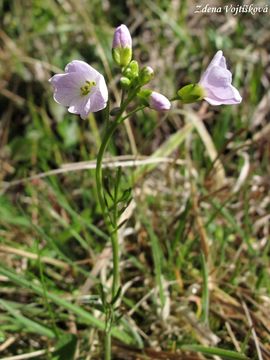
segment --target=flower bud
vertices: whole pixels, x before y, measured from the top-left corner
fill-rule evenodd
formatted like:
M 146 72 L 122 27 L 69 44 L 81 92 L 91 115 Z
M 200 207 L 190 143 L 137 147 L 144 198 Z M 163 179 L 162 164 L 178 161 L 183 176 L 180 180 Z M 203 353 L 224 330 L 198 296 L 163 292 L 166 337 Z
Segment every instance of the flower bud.
M 127 66 L 130 62 L 132 57 L 132 39 L 130 33 L 128 29 L 125 24 L 124 26 L 123 24 L 116 28 L 114 35 L 112 47 L 112 55 L 114 60 L 116 64 L 123 67 Z
M 126 77 L 121 77 L 120 80 L 120 84 L 123 89 L 128 89 L 131 83 L 130 79 Z
M 191 103 L 199 101 L 203 99 L 205 95 L 205 91 L 204 91 L 203 87 L 198 84 L 190 84 L 183 87 L 177 91 L 177 95 L 180 100 L 184 103 Z
M 171 108 L 171 104 L 169 100 L 163 95 L 159 93 L 153 91 L 150 95 L 149 100 L 149 106 L 153 109 L 157 111 L 165 111 L 170 109 Z
M 149 66 L 145 66 L 147 67 L 142 68 L 139 75 L 139 81 L 142 86 L 150 82 L 151 80 L 154 76 L 154 70 Z
M 137 61 L 133 60 L 132 60 L 124 70 L 123 72 L 124 76 L 130 79 L 131 80 L 137 77 L 139 72 L 139 66 Z

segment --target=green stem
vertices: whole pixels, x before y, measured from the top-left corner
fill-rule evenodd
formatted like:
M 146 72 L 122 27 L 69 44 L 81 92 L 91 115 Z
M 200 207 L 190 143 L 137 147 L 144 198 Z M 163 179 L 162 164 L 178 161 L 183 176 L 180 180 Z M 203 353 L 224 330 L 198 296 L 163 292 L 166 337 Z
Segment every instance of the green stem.
M 118 289 L 120 285 L 120 280 L 119 261 L 119 246 L 118 241 L 117 230 L 115 230 L 111 237 L 112 242 L 113 260 L 113 276 L 112 295 L 112 299 L 117 293 Z
M 133 114 L 139 111 L 144 109 L 146 106 L 147 105 L 141 105 L 141 106 L 133 110 L 122 118 L 122 122 L 123 121 L 128 118 Z
M 106 129 L 105 134 L 102 141 L 97 157 L 96 170 L 96 181 L 97 193 L 99 202 L 102 212 L 104 220 L 110 235 L 112 245 L 113 261 L 113 278 L 112 291 L 111 298 L 113 299 L 117 293 L 120 285 L 119 257 L 119 248 L 117 230 L 117 224 L 112 224 L 105 200 L 105 196 L 103 186 L 103 180 L 102 163 L 105 152 L 110 140 L 116 129 L 119 124 L 122 123 L 127 116 L 121 117 L 129 103 L 136 95 L 137 89 L 133 89 L 135 90 L 129 95 L 125 101 L 121 100 L 121 109 L 119 113 L 112 123 L 109 125 L 108 118 L 109 113 L 107 110 Z M 105 332 L 105 360 L 111 360 L 111 325 Z M 108 321 L 106 320 L 106 326 Z
M 201 315 L 203 322 L 207 325 L 209 324 L 209 320 L 208 322 L 209 316 L 209 298 L 208 279 L 208 271 L 207 264 L 205 256 L 203 252 L 201 252 L 202 271 L 203 281 L 202 303 L 202 315 Z
M 98 199 L 100 204 L 104 219 L 110 235 L 112 244 L 113 258 L 113 276 L 112 295 L 112 299 L 116 294 L 120 285 L 119 262 L 119 248 L 117 234 L 117 230 L 112 226 L 111 222 L 104 198 L 104 194 L 102 178 L 102 162 L 105 152 L 110 140 L 118 125 L 124 121 L 128 116 L 128 115 L 122 118 L 122 114 L 123 114 L 127 106 L 132 100 L 135 97 L 137 89 L 135 89 L 127 98 L 122 104 L 121 109 L 119 113 L 113 122 L 107 128 L 97 156 L 96 171 L 96 182 Z M 136 110 L 137 111 L 143 109 L 141 107 Z M 129 115 L 134 113 L 136 111 L 132 111 Z
M 111 360 L 111 331 L 109 330 L 110 331 L 106 331 L 105 336 L 105 344 L 104 342 L 105 348 L 105 355 L 104 359 L 107 360 Z
M 96 178 L 97 192 L 99 201 L 105 222 L 109 232 L 111 238 L 113 255 L 113 275 L 112 298 L 116 295 L 118 288 L 120 284 L 119 267 L 119 250 L 117 234 L 117 230 L 113 228 L 106 205 L 104 198 L 104 193 L 102 179 L 102 162 L 104 154 L 111 138 L 114 132 L 121 121 L 121 114 L 108 128 L 103 139 L 99 152 L 97 156 L 96 173 Z
M 100 206 L 103 214 L 104 220 L 108 229 L 111 239 L 112 243 L 113 257 L 113 275 L 112 298 L 116 293 L 117 289 L 120 283 L 119 268 L 119 254 L 117 232 L 112 226 L 111 222 L 104 198 L 104 194 L 102 178 L 102 163 L 103 157 L 110 140 L 120 121 L 122 112 L 121 113 L 118 118 L 109 126 L 108 125 L 97 156 L 96 171 L 96 179 L 97 193 Z M 105 355 L 104 360 L 111 360 L 111 327 L 105 331 L 105 344 L 104 342 L 105 350 Z
M 116 129 L 119 124 L 120 117 L 110 125 L 107 130 L 104 137 L 102 142 L 97 156 L 96 171 L 96 184 L 97 188 L 98 198 L 104 218 L 107 227 L 110 232 L 111 233 L 113 229 L 110 220 L 109 215 L 107 211 L 105 202 L 104 197 L 104 193 L 102 179 L 102 162 L 104 154 L 111 138 Z

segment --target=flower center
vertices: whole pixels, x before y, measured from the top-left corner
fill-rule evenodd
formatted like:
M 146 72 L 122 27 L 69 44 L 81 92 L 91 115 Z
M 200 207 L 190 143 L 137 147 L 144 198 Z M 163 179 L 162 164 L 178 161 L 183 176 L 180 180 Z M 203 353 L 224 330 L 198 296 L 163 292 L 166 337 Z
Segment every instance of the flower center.
M 96 86 L 96 82 L 94 81 L 90 81 L 86 80 L 84 85 L 80 88 L 81 92 L 81 95 L 84 96 L 88 95 L 93 87 Z

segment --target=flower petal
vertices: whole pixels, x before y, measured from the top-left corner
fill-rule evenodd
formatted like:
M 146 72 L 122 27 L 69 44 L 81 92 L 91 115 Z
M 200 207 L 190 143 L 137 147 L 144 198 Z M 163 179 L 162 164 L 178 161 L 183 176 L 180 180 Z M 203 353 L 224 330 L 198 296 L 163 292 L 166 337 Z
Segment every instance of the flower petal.
M 227 86 L 216 87 L 212 86 L 205 87 L 205 88 L 208 94 L 209 92 L 215 95 L 216 98 L 223 100 L 234 98 L 234 93 L 231 85 L 227 85 Z
M 70 105 L 68 109 L 69 112 L 74 114 L 78 114 L 80 115 L 82 119 L 86 119 L 90 111 L 90 107 L 91 103 L 90 98 L 89 96 L 85 96 L 83 97 L 79 96 L 75 98 L 74 98 Z
M 234 99 L 219 100 L 214 99 L 214 98 L 212 95 L 210 98 L 206 97 L 204 99 L 210 104 L 214 106 L 225 105 L 235 105 L 240 103 L 242 101 L 237 101 Z
M 232 84 L 232 74 L 227 68 L 226 64 L 226 60 L 221 50 L 216 53 L 216 54 L 204 73 L 203 74 L 199 83 L 206 90 L 206 94 L 205 99 L 207 101 L 212 105 L 231 104 L 236 104 L 241 103 L 242 99 L 238 91 Z
M 212 105 L 217 105 L 228 104 L 226 105 L 239 104 L 242 100 L 242 98 L 237 89 L 232 85 L 229 85 L 226 90 L 228 95 L 226 98 L 224 95 L 224 91 L 219 88 L 221 92 L 222 96 L 220 96 L 220 94 L 217 88 L 213 89 L 207 89 L 207 95 L 204 99 Z
M 223 68 L 223 69 L 227 69 L 225 57 L 224 58 L 222 50 L 219 50 L 215 55 L 209 64 L 205 71 L 202 75 L 201 78 L 200 83 L 207 77 L 211 69 L 215 66 L 219 66 Z
M 74 72 L 87 75 L 87 79 L 85 80 L 92 80 L 96 81 L 97 77 L 98 79 L 100 75 L 100 73 L 91 66 L 85 62 L 80 60 L 75 60 L 66 65 L 65 70 L 66 73 L 74 73 Z
M 221 86 L 226 86 L 232 83 L 232 75 L 230 71 L 219 66 L 213 66 L 208 73 L 208 74 L 205 80 L 203 81 L 209 83 L 209 85 L 217 87 Z
M 97 86 L 103 97 L 106 102 L 108 101 L 108 91 L 106 83 L 104 78 L 101 74 L 98 80 L 97 85 Z
M 105 108 L 108 100 L 108 90 L 105 81 L 104 77 L 100 74 L 97 84 L 95 88 L 93 88 L 93 92 L 90 93 L 91 105 L 91 112 L 96 112 Z
M 234 95 L 234 99 L 236 102 L 237 103 L 241 103 L 242 99 L 242 97 L 237 89 L 232 85 L 231 86 L 231 87 L 233 91 Z
M 91 112 L 96 112 L 101 110 L 105 108 L 107 103 L 104 98 L 102 93 L 98 90 L 96 92 L 91 95 L 90 94 L 91 104 Z
M 204 100 L 205 100 L 211 105 L 218 106 L 224 104 L 224 102 L 219 101 L 221 100 L 215 99 L 213 95 L 210 96 L 212 97 L 205 97 Z
M 215 55 L 208 66 L 208 68 L 206 70 L 209 68 L 211 68 L 213 66 L 220 65 L 221 60 L 222 62 L 222 57 L 224 58 L 222 50 L 219 50 Z
M 225 69 L 227 69 L 226 60 L 224 56 L 222 56 L 219 61 L 218 65 L 221 67 Z
M 69 106 L 72 100 L 76 97 L 80 95 L 80 88 L 83 82 L 82 78 L 76 74 L 59 74 L 55 75 L 49 80 L 52 84 L 54 88 L 54 99 L 56 102 L 65 106 Z
M 82 119 L 86 119 L 89 115 L 90 112 L 92 112 L 91 105 L 92 105 L 91 102 L 91 98 L 89 97 L 87 101 L 85 103 L 81 112 L 80 111 L 80 115 Z

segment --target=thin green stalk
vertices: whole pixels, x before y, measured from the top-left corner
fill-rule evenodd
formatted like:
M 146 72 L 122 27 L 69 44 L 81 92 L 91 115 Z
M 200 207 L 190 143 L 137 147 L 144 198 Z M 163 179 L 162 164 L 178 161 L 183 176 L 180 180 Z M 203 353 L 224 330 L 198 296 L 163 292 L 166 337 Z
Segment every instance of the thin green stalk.
M 119 120 L 121 119 L 120 115 L 112 124 L 112 125 L 108 127 L 103 140 L 100 147 L 97 157 L 96 172 L 96 181 L 98 198 L 105 222 L 111 237 L 113 254 L 113 276 L 112 299 L 116 293 L 118 287 L 120 282 L 119 269 L 119 259 L 118 243 L 117 232 L 113 228 L 106 205 L 104 198 L 104 193 L 102 179 L 102 162 L 105 151 L 114 132 L 119 124 Z M 105 341 L 104 345 L 105 349 L 105 355 L 104 360 L 111 360 L 111 328 L 105 330 Z
M 184 345 L 179 348 L 184 351 L 188 351 L 201 353 L 207 355 L 214 356 L 218 356 L 222 358 L 222 359 L 235 360 L 246 360 L 250 359 L 246 356 L 244 354 L 229 350 L 220 348 L 203 346 L 201 345 L 190 344 L 188 345 Z
M 119 113 L 115 119 L 107 129 L 102 142 L 97 156 L 96 173 L 96 182 L 98 198 L 100 204 L 104 219 L 110 235 L 112 244 L 113 258 L 113 276 L 112 295 L 112 299 L 116 294 L 120 285 L 119 262 L 119 250 L 117 234 L 117 230 L 112 226 L 104 198 L 104 194 L 102 178 L 102 162 L 104 154 L 111 138 L 119 124 L 123 122 L 128 116 L 122 117 L 122 115 L 126 109 L 127 105 L 129 104 L 136 94 L 137 88 L 133 91 L 122 104 L 121 109 Z M 143 107 L 139 107 L 136 111 L 140 110 Z M 130 113 L 134 113 L 134 111 Z
M 121 108 L 118 114 L 113 123 L 109 124 L 108 118 L 109 112 L 107 112 L 106 127 L 106 131 L 97 156 L 96 171 L 96 179 L 97 193 L 99 202 L 106 225 L 109 232 L 112 244 L 113 260 L 113 281 L 111 298 L 113 299 L 116 295 L 118 291 L 120 284 L 119 257 L 119 248 L 117 232 L 117 223 L 112 224 L 105 201 L 105 197 L 103 186 L 103 182 L 102 161 L 107 147 L 109 143 L 111 138 L 119 124 L 123 122 L 128 116 L 122 117 L 122 116 L 126 108 L 129 103 L 134 97 L 136 95 L 137 89 L 133 89 L 135 90 L 129 95 L 125 101 L 121 100 Z M 107 330 L 107 326 L 106 327 L 104 348 L 105 346 L 105 360 L 111 360 L 111 325 Z M 108 321 L 106 319 L 106 325 Z
M 119 262 L 119 246 L 118 241 L 117 230 L 115 230 L 111 237 L 112 242 L 113 260 L 113 276 L 112 295 L 112 299 L 117 293 L 118 289 L 120 285 L 120 281 Z
M 202 251 L 201 256 L 202 270 L 203 282 L 202 301 L 202 315 L 201 317 L 203 322 L 207 325 L 209 325 L 209 298 L 208 279 L 208 271 L 207 264 L 204 253 Z
M 113 275 L 112 298 L 116 295 L 119 285 L 120 281 L 119 270 L 119 251 L 118 246 L 117 231 L 113 228 L 106 205 L 104 198 L 104 193 L 102 179 L 102 162 L 104 154 L 111 138 L 114 132 L 119 124 L 121 119 L 121 115 L 120 114 L 111 125 L 106 132 L 101 145 L 99 152 L 97 156 L 96 173 L 96 178 L 97 192 L 99 201 L 105 222 L 111 237 L 113 254 Z
M 144 109 L 146 107 L 145 105 L 141 105 L 141 106 L 133 110 L 123 117 L 122 116 L 122 121 L 123 121 L 128 118 L 133 114 L 139 111 Z
M 105 358 L 103 359 L 107 360 L 111 360 L 111 331 L 106 331 L 105 336 Z

